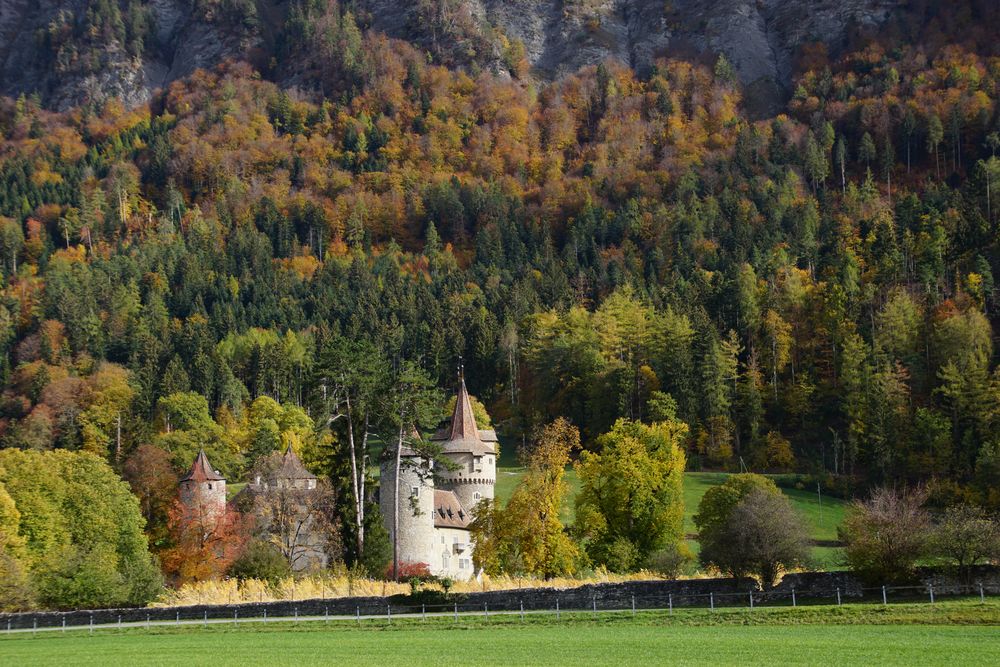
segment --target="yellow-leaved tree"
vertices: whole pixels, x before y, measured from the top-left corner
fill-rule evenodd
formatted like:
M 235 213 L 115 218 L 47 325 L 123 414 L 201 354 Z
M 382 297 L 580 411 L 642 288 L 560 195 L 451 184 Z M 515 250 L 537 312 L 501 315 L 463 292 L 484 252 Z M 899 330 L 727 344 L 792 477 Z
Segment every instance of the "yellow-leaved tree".
M 531 574 L 548 578 L 573 574 L 578 563 L 579 550 L 561 523 L 560 513 L 568 488 L 564 476 L 571 452 L 579 447 L 579 430 L 563 418 L 559 418 L 541 429 L 531 447 L 521 454 L 527 470 L 505 507 L 485 502 L 478 507 L 472 529 L 476 546 L 475 563 L 489 574 Z

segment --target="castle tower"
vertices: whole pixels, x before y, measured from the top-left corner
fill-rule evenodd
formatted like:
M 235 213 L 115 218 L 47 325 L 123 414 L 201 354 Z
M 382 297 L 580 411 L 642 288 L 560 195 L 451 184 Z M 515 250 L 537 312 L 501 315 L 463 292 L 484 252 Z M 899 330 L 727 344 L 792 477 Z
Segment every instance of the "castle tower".
M 426 563 L 430 565 L 435 542 L 434 510 L 435 492 L 433 476 L 430 469 L 431 463 L 422 458 L 416 451 L 403 445 L 399 479 L 399 560 L 400 564 L 413 563 Z M 383 459 L 380 466 L 380 477 L 379 500 L 383 522 L 389 534 L 390 544 L 393 540 L 395 493 L 395 458 L 390 456 Z
M 179 483 L 179 493 L 180 501 L 191 515 L 203 521 L 219 518 L 224 514 L 226 507 L 226 482 L 224 477 L 210 465 L 203 448 L 196 458 L 189 473 Z
M 436 434 L 432 439 L 440 443 L 443 455 L 459 466 L 456 470 L 437 469 L 440 489 L 454 491 L 464 509 L 472 512 L 481 499 L 494 499 L 494 489 L 496 478 L 496 437 L 494 431 L 480 431 L 476 423 L 465 381 L 462 376 L 456 403 L 450 425 Z
M 289 444 L 283 456 L 281 465 L 276 474 L 276 485 L 280 488 L 286 488 L 309 491 L 316 488 L 318 478 L 307 470 L 298 456 Z

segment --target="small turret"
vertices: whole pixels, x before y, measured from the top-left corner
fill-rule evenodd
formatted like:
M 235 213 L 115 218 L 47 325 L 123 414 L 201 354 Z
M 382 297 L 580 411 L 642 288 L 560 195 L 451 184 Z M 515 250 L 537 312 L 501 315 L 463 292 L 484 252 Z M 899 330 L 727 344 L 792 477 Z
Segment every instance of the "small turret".
M 190 514 L 203 520 L 220 517 L 224 514 L 226 507 L 226 479 L 210 465 L 203 448 L 197 456 L 189 472 L 179 483 L 179 493 L 180 501 L 187 509 Z

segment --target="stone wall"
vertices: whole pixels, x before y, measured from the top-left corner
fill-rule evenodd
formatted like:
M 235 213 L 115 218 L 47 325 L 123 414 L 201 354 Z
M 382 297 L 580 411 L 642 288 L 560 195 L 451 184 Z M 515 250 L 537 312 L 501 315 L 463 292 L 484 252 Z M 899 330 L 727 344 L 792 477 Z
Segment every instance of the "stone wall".
M 426 606 L 428 612 L 471 611 L 517 611 L 523 603 L 525 610 L 555 610 L 557 603 L 561 610 L 629 609 L 634 602 L 636 609 L 677 607 L 746 606 L 753 590 L 755 603 L 789 605 L 793 588 L 798 601 L 834 601 L 838 589 L 843 600 L 881 599 L 880 588 L 863 589 L 861 583 L 848 572 L 786 574 L 780 585 L 767 594 L 759 592 L 754 581 L 724 578 L 665 581 L 636 581 L 613 584 L 591 584 L 569 589 L 521 589 L 453 595 L 446 604 Z M 359 597 L 229 605 L 204 605 L 181 607 L 90 610 L 9 614 L 0 614 L 0 630 L 24 628 L 61 626 L 65 617 L 67 626 L 88 625 L 92 617 L 95 624 L 133 623 L 156 621 L 214 619 L 260 618 L 266 610 L 269 617 L 315 616 L 386 615 L 389 605 L 394 615 L 421 612 L 421 605 L 403 596 L 390 597 Z M 893 600 L 927 600 L 926 585 L 933 585 L 936 594 L 977 594 L 980 582 L 986 595 L 1000 595 L 1000 567 L 983 567 L 976 570 L 972 580 L 964 585 L 940 572 L 925 569 L 922 586 L 889 589 Z

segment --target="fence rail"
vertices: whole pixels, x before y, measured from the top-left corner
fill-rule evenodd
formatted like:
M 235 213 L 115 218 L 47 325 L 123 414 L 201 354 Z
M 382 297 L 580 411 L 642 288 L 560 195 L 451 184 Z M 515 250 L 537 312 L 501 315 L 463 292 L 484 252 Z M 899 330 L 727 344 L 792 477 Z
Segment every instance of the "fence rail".
M 394 604 L 383 599 L 349 600 L 304 600 L 297 603 L 278 603 L 215 605 L 209 607 L 153 608 L 8 614 L 0 617 L 0 632 L 13 633 L 108 629 L 178 625 L 205 625 L 312 621 L 353 620 L 358 623 L 379 619 L 391 622 L 395 618 L 421 618 L 451 616 L 457 622 L 461 617 L 503 615 L 551 614 L 558 618 L 567 613 L 636 613 L 642 611 L 677 611 L 695 609 L 748 609 L 821 605 L 919 603 L 934 604 L 939 600 L 951 598 L 970 598 L 984 603 L 992 592 L 981 583 L 962 586 L 952 585 L 935 590 L 934 585 L 852 588 L 850 594 L 839 587 L 822 594 L 812 590 L 804 594 L 793 589 L 763 591 L 757 590 L 653 595 L 607 592 L 589 597 L 574 595 L 572 589 L 557 591 L 555 595 L 535 596 L 539 589 L 509 591 L 501 598 L 488 601 L 457 600 L 441 604 Z

